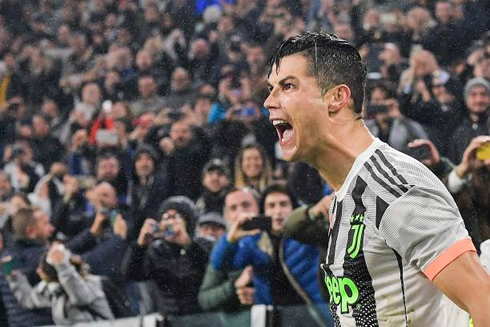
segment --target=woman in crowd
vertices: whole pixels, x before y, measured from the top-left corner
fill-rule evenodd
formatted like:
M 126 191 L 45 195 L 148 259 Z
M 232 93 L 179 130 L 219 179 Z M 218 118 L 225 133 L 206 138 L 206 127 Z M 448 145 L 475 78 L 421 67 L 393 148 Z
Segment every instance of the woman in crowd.
M 41 259 L 37 272 L 42 281 L 32 288 L 25 275 L 19 271 L 12 271 L 7 278 L 11 289 L 17 299 L 22 306 L 29 309 L 38 308 L 51 308 L 54 322 L 58 325 L 71 325 L 77 323 L 101 320 L 114 319 L 113 315 L 103 290 L 101 278 L 88 273 L 86 265 L 79 256 L 71 256 L 62 244 L 54 244 L 47 253 Z
M 247 187 L 251 187 L 260 192 L 264 191 L 267 186 L 272 182 L 272 174 L 271 165 L 265 151 L 261 145 L 257 144 L 248 144 L 242 147 L 235 160 L 235 187 L 240 188 Z

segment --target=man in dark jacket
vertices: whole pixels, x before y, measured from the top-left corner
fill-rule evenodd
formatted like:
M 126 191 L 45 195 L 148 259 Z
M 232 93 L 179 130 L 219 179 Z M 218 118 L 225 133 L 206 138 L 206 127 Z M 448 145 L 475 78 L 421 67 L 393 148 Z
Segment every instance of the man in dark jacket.
M 213 243 L 203 238 L 193 238 L 197 219 L 192 200 L 182 196 L 176 196 L 168 199 L 164 202 L 158 212 L 156 219 L 148 218 L 141 229 L 138 240 L 129 247 L 124 260 L 123 273 L 128 280 L 139 281 L 151 281 L 157 287 L 152 289 L 151 297 L 155 299 L 156 308 L 160 313 L 168 315 L 184 315 L 196 313 L 202 311 L 197 302 L 197 296 L 208 260 L 208 255 Z
M 6 249 L 5 253 L 2 257 L 3 271 L 0 275 L 0 290 L 10 326 L 23 327 L 45 325 L 53 324 L 50 310 L 30 310 L 22 308 L 15 298 L 9 287 L 4 275 L 8 271 L 4 270 L 8 260 L 12 266 L 15 262 L 16 267 L 11 267 L 21 271 L 28 278 L 30 285 L 36 285 L 40 280 L 36 272 L 41 255 L 46 251 L 49 239 L 54 231 L 53 227 L 50 223 L 47 215 L 39 209 L 21 209 L 13 218 L 13 228 L 18 239 L 11 247 Z
M 190 126 L 187 122 L 181 120 L 173 123 L 170 132 L 170 138 L 165 138 L 160 142 L 168 142 L 169 146 L 166 145 L 162 147 L 168 156 L 167 177 L 168 175 L 169 194 L 186 196 L 195 201 L 199 197 L 201 189 L 200 179 L 202 170 L 209 156 L 209 145 L 204 135 L 200 134 L 196 130 L 192 130 Z
M 461 124 L 454 132 L 453 138 L 450 145 L 448 156 L 453 163 L 458 164 L 461 162 L 466 147 L 470 144 L 471 140 L 480 135 L 488 135 L 489 132 L 487 124 L 489 115 L 490 101 L 490 83 L 483 78 L 474 78 L 466 83 L 464 90 L 464 96 L 466 104 L 468 110 L 467 117 L 463 120 Z
M 160 205 L 167 196 L 168 193 L 167 180 L 157 169 L 157 155 L 151 147 L 143 145 L 137 151 L 135 157 L 135 176 L 129 181 L 128 190 L 128 204 L 130 208 L 129 217 L 129 224 L 128 237 L 130 241 L 136 239 L 145 219 L 149 217 L 155 217 L 155 216 Z
M 223 211 L 224 201 L 230 181 L 230 173 L 228 168 L 220 159 L 213 159 L 207 163 L 203 170 L 202 177 L 202 185 L 204 189 L 200 198 L 197 200 L 196 205 L 199 214 L 203 214 L 211 212 L 216 212 L 220 213 Z
M 39 162 L 43 165 L 45 170 L 48 170 L 53 162 L 61 161 L 64 154 L 64 149 L 59 140 L 51 136 L 50 118 L 44 114 L 38 114 L 33 117 L 33 137 L 31 140 L 31 146 L 34 152 L 34 160 Z

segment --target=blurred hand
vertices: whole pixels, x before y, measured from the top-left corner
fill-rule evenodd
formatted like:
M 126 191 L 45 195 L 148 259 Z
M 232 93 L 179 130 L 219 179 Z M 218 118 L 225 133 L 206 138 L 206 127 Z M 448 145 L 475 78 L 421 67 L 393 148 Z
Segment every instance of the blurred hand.
M 140 233 L 138 237 L 137 244 L 141 247 L 147 247 L 152 238 L 154 234 L 155 227 L 157 226 L 157 221 L 152 218 L 147 218 L 144 223 L 140 231 Z
M 113 228 L 114 234 L 120 236 L 122 239 L 126 239 L 127 235 L 127 226 L 126 222 L 121 214 L 119 213 L 116 217 Z
M 430 157 L 422 160 L 423 164 L 428 167 L 432 167 L 436 165 L 440 162 L 440 155 L 435 145 L 430 140 L 422 139 L 418 139 L 411 142 L 408 145 L 409 148 L 415 148 L 419 147 L 423 145 L 428 145 L 430 149 Z
M 247 221 L 252 220 L 256 215 L 255 213 L 251 213 L 247 212 L 248 213 L 241 213 L 236 220 L 232 225 L 228 234 L 227 237 L 228 242 L 232 243 L 236 243 L 242 238 L 246 236 L 252 236 L 260 233 L 260 229 L 251 230 L 247 231 L 242 229 L 243 224 Z
M 310 209 L 313 213 L 315 217 L 317 217 L 321 215 L 325 218 L 329 218 L 329 212 L 331 204 L 335 196 L 335 194 L 333 193 L 329 195 L 324 197 L 316 204 Z
M 160 140 L 159 145 L 160 149 L 167 155 L 171 154 L 174 151 L 175 147 L 174 143 L 170 137 L 165 137 Z
M 169 221 L 166 222 L 166 226 L 171 225 L 173 230 L 173 235 L 171 236 L 165 236 L 165 240 L 168 242 L 177 244 L 183 247 L 187 246 L 191 241 L 184 224 L 184 222 L 181 218 L 177 220 Z M 161 229 L 165 229 L 165 227 L 164 228 Z
M 236 280 L 234 284 L 234 285 L 236 288 L 240 288 L 245 287 L 251 283 L 253 278 L 253 270 L 252 266 L 247 266 L 242 272 L 241 274 Z
M 465 178 L 473 169 L 481 167 L 481 166 L 490 164 L 489 159 L 484 162 L 480 161 L 476 159 L 476 151 L 483 143 L 490 142 L 490 136 L 483 135 L 477 137 L 473 139 L 465 150 L 463 155 L 462 162 L 455 168 L 457 175 L 461 178 Z
M 90 232 L 96 237 L 100 236 L 102 234 L 104 221 L 107 220 L 108 217 L 104 214 L 99 211 L 97 211 L 94 221 L 91 227 Z
M 63 244 L 60 244 L 56 243 L 58 244 L 53 244 L 49 250 L 47 255 L 47 259 L 48 263 L 55 265 L 64 262 L 66 258 L 66 252 L 65 248 Z
M 78 180 L 74 177 L 69 175 L 65 175 L 64 177 L 65 195 L 65 199 L 70 200 L 68 199 L 72 199 L 74 195 L 78 192 L 79 188 L 79 184 Z
M 241 287 L 236 290 L 236 294 L 237 294 L 241 304 L 244 305 L 252 305 L 254 304 L 254 300 L 255 288 L 251 287 Z

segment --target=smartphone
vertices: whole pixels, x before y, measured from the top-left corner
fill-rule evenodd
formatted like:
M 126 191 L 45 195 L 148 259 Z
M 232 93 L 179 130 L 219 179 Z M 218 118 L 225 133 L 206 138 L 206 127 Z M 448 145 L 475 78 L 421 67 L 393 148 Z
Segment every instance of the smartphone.
M 479 146 L 476 151 L 476 159 L 482 161 L 490 159 L 490 142 L 486 142 Z
M 183 115 L 182 112 L 177 111 L 173 111 L 168 113 L 168 117 L 170 120 L 177 121 L 182 118 Z
M 117 145 L 118 143 L 118 136 L 116 132 L 107 130 L 105 129 L 101 129 L 97 131 L 96 139 L 97 143 L 102 143 L 110 145 Z
M 173 237 L 175 234 L 174 230 L 173 225 L 170 224 L 166 226 L 165 237 Z
M 407 154 L 416 159 L 420 161 L 424 160 L 425 159 L 429 159 L 431 155 L 430 146 L 426 144 L 424 144 L 418 147 L 408 149 Z
M 13 257 L 9 255 L 1 259 L 0 260 L 1 267 L 2 271 L 2 273 L 6 276 L 10 275 L 12 271 L 16 270 L 19 266 L 19 262 L 18 258 L 14 257 Z
M 109 219 L 111 223 L 112 227 L 113 225 L 114 227 L 115 221 L 119 213 L 117 210 L 114 209 L 109 212 Z
M 388 107 L 385 105 L 369 105 L 367 106 L 366 107 L 366 115 L 368 115 L 368 117 L 372 117 L 378 114 L 383 113 L 388 113 Z
M 252 107 L 242 107 L 239 111 L 238 115 L 244 117 L 250 117 L 255 115 L 256 113 L 256 108 Z
M 272 228 L 272 221 L 271 217 L 261 215 L 255 217 L 251 220 L 247 221 L 242 225 L 242 229 L 245 230 L 252 230 L 259 229 L 263 231 L 270 232 Z

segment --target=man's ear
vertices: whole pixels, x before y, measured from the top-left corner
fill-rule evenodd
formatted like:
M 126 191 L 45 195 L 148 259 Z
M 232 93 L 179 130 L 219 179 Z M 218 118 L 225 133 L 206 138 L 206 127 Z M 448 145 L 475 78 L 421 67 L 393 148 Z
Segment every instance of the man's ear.
M 351 99 L 351 91 L 349 87 L 345 84 L 341 84 L 329 90 L 325 96 L 330 98 L 329 114 L 334 115 L 338 114 L 340 110 L 348 106 Z
M 35 238 L 34 237 L 36 233 L 35 227 L 34 229 L 33 226 L 27 226 L 25 229 L 25 236 L 29 239 Z

